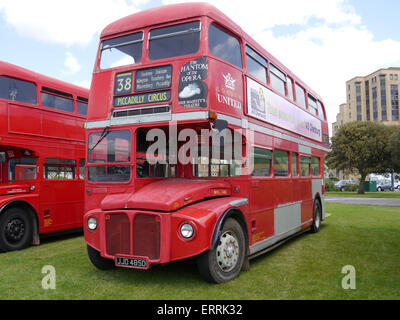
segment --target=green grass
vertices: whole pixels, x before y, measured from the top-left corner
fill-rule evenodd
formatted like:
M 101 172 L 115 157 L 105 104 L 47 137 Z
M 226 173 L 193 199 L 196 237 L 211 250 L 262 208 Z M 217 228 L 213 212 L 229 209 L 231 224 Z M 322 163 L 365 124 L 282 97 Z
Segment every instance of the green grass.
M 349 192 L 343 191 L 345 192 L 335 191 L 326 191 L 325 194 L 326 196 L 343 197 L 356 197 L 377 198 L 400 198 L 400 192 L 395 191 L 393 192 L 386 191 L 384 192 L 367 192 L 364 194 L 357 194 L 357 192 Z
M 250 261 L 250 271 L 241 273 L 238 278 L 228 283 L 217 285 L 208 284 L 201 279 L 192 260 L 171 263 L 163 266 L 154 266 L 148 271 L 124 269 L 116 269 L 109 271 L 101 271 L 92 266 L 87 255 L 82 235 L 57 238 L 43 242 L 40 246 L 28 248 L 22 251 L 0 254 L 0 299 L 138 299 L 142 300 L 161 299 L 183 300 L 200 299 L 242 299 L 246 300 L 275 299 L 400 299 L 400 208 L 351 205 L 327 203 L 326 208 L 331 215 L 322 225 L 320 233 L 314 234 L 307 233 L 295 238 L 273 251 Z M 356 270 L 356 290 L 343 290 L 340 284 L 344 275 L 341 271 L 344 265 L 353 265 Z M 56 290 L 44 290 L 41 285 L 44 275 L 41 271 L 44 265 L 53 265 L 56 270 Z

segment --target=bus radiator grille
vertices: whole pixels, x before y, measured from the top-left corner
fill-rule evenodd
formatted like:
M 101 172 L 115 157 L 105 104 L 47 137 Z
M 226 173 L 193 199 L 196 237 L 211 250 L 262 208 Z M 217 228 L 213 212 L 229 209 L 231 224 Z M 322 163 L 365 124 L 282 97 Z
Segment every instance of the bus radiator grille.
M 130 239 L 130 224 L 129 219 L 127 215 L 123 213 L 117 213 L 115 214 L 110 214 L 108 220 L 106 220 L 106 250 L 109 255 L 113 255 L 122 254 L 129 255 L 131 250 Z
M 133 230 L 133 255 L 138 256 L 147 257 L 152 260 L 157 260 L 160 256 L 160 222 L 158 216 L 143 214 L 137 214 L 134 219 Z

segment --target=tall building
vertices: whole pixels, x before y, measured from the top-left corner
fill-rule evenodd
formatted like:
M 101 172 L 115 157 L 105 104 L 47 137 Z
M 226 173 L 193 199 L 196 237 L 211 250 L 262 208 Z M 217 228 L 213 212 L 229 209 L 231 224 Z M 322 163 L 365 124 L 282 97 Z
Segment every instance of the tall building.
M 346 97 L 347 103 L 340 105 L 340 110 L 336 117 L 336 121 L 332 125 L 332 135 L 334 136 L 341 125 L 348 122 L 357 121 L 372 121 L 381 122 L 385 124 L 396 124 L 400 125 L 399 114 L 399 98 L 400 76 L 400 68 L 394 67 L 392 68 L 380 69 L 371 74 L 364 77 L 356 77 L 346 82 Z

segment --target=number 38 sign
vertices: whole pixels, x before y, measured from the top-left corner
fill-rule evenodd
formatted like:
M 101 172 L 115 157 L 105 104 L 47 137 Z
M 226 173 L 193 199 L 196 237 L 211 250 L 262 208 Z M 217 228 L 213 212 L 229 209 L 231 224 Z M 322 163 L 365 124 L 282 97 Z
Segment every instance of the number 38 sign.
M 124 73 L 121 73 L 116 75 L 115 84 L 115 94 L 118 95 L 122 94 L 131 93 L 132 87 L 132 72 L 128 72 Z

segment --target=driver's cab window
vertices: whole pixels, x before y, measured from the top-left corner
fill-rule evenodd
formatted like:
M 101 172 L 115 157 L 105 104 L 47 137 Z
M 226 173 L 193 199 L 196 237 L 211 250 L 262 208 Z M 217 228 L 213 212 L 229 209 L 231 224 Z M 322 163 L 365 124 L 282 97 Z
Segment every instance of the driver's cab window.
M 146 129 L 138 129 L 136 135 L 136 172 L 138 178 L 158 178 L 177 177 L 177 164 L 170 163 L 168 143 L 168 135 L 165 129 L 154 128 L 150 130 Z

